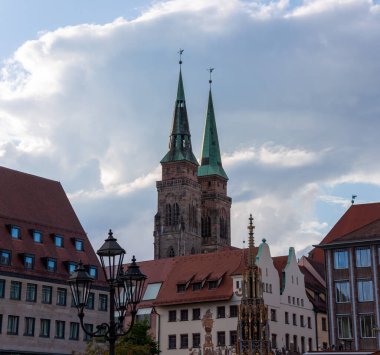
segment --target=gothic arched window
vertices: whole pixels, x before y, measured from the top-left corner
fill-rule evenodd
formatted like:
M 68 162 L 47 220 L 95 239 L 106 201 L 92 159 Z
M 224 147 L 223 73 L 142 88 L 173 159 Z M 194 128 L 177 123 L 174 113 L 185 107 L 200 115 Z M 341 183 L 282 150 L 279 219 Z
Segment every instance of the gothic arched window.
M 172 215 L 171 206 L 170 204 L 166 204 L 165 222 L 165 225 L 168 226 L 172 224 Z
M 227 222 L 226 213 L 224 209 L 222 209 L 220 213 L 219 225 L 220 229 L 220 238 L 223 239 L 227 239 L 228 237 L 228 233 Z
M 175 256 L 175 252 L 173 247 L 171 246 L 170 246 L 167 251 L 167 256 L 169 257 L 173 257 Z
M 180 220 L 179 221 L 180 211 L 179 206 L 176 202 L 173 206 L 173 215 L 172 213 L 173 223 L 171 224 L 175 225 L 178 225 Z

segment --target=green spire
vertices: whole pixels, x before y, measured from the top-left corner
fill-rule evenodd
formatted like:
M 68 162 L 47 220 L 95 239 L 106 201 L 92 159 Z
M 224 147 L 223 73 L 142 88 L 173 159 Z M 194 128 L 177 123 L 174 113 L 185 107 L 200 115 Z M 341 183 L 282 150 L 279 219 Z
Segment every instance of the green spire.
M 218 175 L 228 180 L 228 178 L 222 166 L 217 130 L 214 111 L 211 89 L 210 87 L 208 103 L 208 107 L 204 132 L 202 152 L 201 161 L 201 165 L 198 169 L 198 176 L 203 176 Z
M 174 109 L 172 129 L 170 137 L 169 148 L 168 152 L 161 161 L 161 163 L 186 160 L 189 161 L 198 166 L 198 162 L 193 153 L 191 143 L 191 137 L 187 114 L 185 97 L 181 70 L 180 66 L 179 80 L 178 83 L 177 96 Z M 180 65 L 183 63 L 180 60 Z

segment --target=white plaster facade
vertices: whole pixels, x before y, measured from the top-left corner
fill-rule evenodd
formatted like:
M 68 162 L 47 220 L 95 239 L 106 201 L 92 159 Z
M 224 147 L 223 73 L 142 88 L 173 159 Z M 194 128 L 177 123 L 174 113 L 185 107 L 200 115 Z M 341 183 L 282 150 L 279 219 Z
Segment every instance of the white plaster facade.
M 315 350 L 315 323 L 313 307 L 306 295 L 304 277 L 298 266 L 295 255 L 294 248 L 290 248 L 288 257 L 282 257 L 287 261 L 284 267 L 281 284 L 279 274 L 275 266 L 267 243 L 263 242 L 260 246 L 256 259 L 256 263 L 261 269 L 265 303 L 268 307 L 268 316 L 272 341 L 274 341 L 273 334 L 275 334 L 277 350 L 283 348 L 293 349 L 295 341 L 295 348 L 301 351 Z M 229 353 L 233 353 L 234 345 L 231 338 L 232 332 L 236 332 L 238 316 L 231 317 L 230 307 L 239 307 L 241 298 L 241 284 L 242 278 L 241 274 L 229 275 L 232 279 L 233 295 L 228 301 L 215 302 L 210 294 L 210 302 L 195 303 L 161 307 L 155 307 L 159 316 L 156 320 L 156 337 L 159 341 L 161 354 L 191 354 L 193 350 L 193 334 L 200 334 L 200 347 L 204 345 L 206 332 L 202 324 L 202 318 L 209 309 L 212 313 L 213 323 L 211 334 L 214 348 L 224 350 L 229 349 Z M 193 309 L 200 309 L 200 320 L 192 320 Z M 225 307 L 225 317 L 218 317 L 218 307 Z M 181 320 L 181 310 L 188 310 L 188 320 Z M 218 345 L 218 335 L 224 331 L 225 342 Z M 169 311 L 176 311 L 175 321 L 169 321 Z M 170 346 L 169 341 L 170 336 L 175 338 L 175 346 Z M 188 340 L 181 347 L 181 337 Z M 198 350 L 194 350 L 193 354 L 198 354 Z M 286 321 L 286 312 L 289 316 Z M 293 316 L 295 321 L 293 325 Z

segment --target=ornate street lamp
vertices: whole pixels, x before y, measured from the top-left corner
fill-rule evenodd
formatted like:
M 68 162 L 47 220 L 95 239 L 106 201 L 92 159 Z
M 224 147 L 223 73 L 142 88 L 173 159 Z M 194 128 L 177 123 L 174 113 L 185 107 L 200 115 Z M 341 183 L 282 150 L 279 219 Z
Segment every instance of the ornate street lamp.
M 73 297 L 74 303 L 77 308 L 81 326 L 86 334 L 93 337 L 104 337 L 109 343 L 109 355 L 115 355 L 115 343 L 118 337 L 125 335 L 132 329 L 137 311 L 137 306 L 141 300 L 145 281 L 147 277 L 141 272 L 134 256 L 131 264 L 125 273 L 122 266 L 125 251 L 117 242 L 110 229 L 107 240 L 97 252 L 100 258 L 104 274 L 109 287 L 110 298 L 109 323 L 103 323 L 97 326 L 96 332 L 89 332 L 84 325 L 84 308 L 87 303 L 92 284 L 94 280 L 86 271 L 81 261 L 68 280 Z M 125 316 L 128 310 L 131 312 L 131 323 L 126 331 L 122 328 Z M 115 309 L 118 313 L 118 318 L 115 322 Z

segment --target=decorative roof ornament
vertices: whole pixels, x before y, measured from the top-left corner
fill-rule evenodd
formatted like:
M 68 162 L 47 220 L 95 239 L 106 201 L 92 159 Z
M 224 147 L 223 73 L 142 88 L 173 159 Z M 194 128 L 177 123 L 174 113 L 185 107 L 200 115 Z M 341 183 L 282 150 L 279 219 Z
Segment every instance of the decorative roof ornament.
M 249 267 L 253 267 L 255 262 L 253 252 L 254 254 L 254 233 L 255 227 L 253 223 L 254 219 L 252 216 L 252 214 L 250 214 L 249 220 L 249 224 L 247 227 L 247 228 L 249 232 L 248 246 L 249 250 L 249 258 L 248 263 L 249 261 Z

